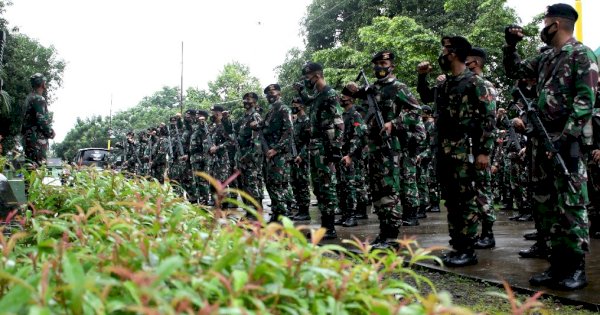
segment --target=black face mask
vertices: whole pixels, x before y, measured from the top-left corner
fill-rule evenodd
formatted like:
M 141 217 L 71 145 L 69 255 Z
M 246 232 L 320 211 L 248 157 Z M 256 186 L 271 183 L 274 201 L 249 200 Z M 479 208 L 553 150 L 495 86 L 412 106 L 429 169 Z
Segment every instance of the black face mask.
M 386 67 L 376 66 L 373 68 L 376 78 L 378 79 L 382 79 L 386 77 L 390 74 L 391 70 L 390 67 Z
M 558 32 L 556 31 L 552 33 L 549 33 L 550 28 L 557 23 L 555 22 L 554 22 L 549 25 L 543 28 L 540 34 L 540 37 L 543 42 L 548 45 L 551 45 L 552 40 L 556 34 Z
M 312 82 L 312 80 L 305 79 L 304 82 L 305 87 L 308 89 L 314 89 L 315 85 L 315 82 Z
M 342 107 L 346 108 L 348 106 L 352 105 L 352 102 L 350 101 L 342 101 L 340 102 Z
M 278 96 L 274 95 L 268 95 L 267 98 L 268 103 L 271 104 L 275 103 L 279 98 Z
M 210 122 L 214 123 L 216 120 L 215 116 L 210 116 L 209 118 Z
M 293 114 L 298 114 L 300 111 L 301 110 L 297 107 L 292 107 L 291 110 Z
M 243 101 L 243 107 L 247 110 L 252 108 L 253 106 L 253 104 L 251 102 Z
M 438 64 L 439 64 L 442 71 L 447 72 L 451 70 L 451 63 L 448 57 L 450 55 L 448 54 L 440 54 L 440 55 L 438 58 Z

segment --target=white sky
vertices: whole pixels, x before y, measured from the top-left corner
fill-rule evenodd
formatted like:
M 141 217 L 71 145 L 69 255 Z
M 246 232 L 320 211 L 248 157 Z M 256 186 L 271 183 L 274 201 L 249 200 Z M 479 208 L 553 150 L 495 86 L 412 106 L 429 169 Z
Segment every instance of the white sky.
M 7 8 L 6 17 L 11 26 L 18 26 L 21 32 L 40 41 L 44 45 L 54 45 L 62 59 L 66 61 L 63 86 L 56 94 L 56 100 L 49 109 L 54 112 L 56 141 L 61 141 L 74 124 L 77 117 L 109 114 L 111 95 L 113 99 L 113 112 L 134 106 L 143 98 L 166 86 L 180 86 L 181 41 L 184 41 L 184 89 L 190 86 L 207 89 L 207 82 L 215 79 L 223 65 L 234 60 L 249 65 L 252 74 L 258 77 L 263 86 L 276 81 L 274 68 L 283 62 L 287 51 L 293 47 L 304 47 L 299 24 L 311 0 L 235 0 L 201 1 L 172 0 L 168 1 L 148 0 L 109 0 L 99 1 L 81 0 L 77 1 L 59 0 L 14 0 L 14 4 Z M 600 44 L 600 23 L 591 12 L 600 12 L 600 0 L 582 0 L 584 12 L 584 43 L 595 50 Z M 515 8 L 525 23 L 535 15 L 544 11 L 547 5 L 559 2 L 555 0 L 508 0 L 508 5 Z M 562 1 L 574 5 L 574 0 Z

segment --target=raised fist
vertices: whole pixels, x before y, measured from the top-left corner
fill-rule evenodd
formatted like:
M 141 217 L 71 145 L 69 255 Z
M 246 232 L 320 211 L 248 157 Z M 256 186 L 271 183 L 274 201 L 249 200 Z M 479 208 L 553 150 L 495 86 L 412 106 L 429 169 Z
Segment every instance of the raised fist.
M 506 43 L 510 46 L 514 46 L 523 39 L 524 36 L 522 27 L 517 25 L 510 25 L 505 28 L 505 39 Z
M 431 62 L 425 61 L 423 61 L 417 65 L 417 72 L 420 74 L 427 74 L 431 72 L 433 68 L 430 63 Z

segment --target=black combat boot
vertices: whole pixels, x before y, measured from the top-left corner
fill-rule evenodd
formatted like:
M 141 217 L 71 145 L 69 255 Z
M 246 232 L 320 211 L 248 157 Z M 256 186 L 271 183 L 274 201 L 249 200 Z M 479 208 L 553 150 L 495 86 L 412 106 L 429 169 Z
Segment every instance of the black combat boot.
M 389 230 L 386 225 L 384 219 L 383 221 L 380 215 L 379 217 L 379 233 L 374 240 L 370 242 L 370 246 L 375 246 L 383 242 L 387 239 L 388 232 Z
M 426 212 L 427 210 L 427 205 L 422 205 L 418 208 L 417 215 L 417 219 L 422 219 L 427 218 Z
M 521 215 L 517 220 L 517 221 L 524 222 L 529 221 L 533 221 L 533 219 L 532 215 L 528 213 L 525 213 Z
M 538 235 L 537 231 L 535 231 L 533 232 L 527 233 L 523 235 L 524 239 L 529 240 L 536 240 L 538 239 Z
M 322 215 L 322 220 L 321 227 L 325 228 L 326 232 L 322 239 L 326 240 L 337 239 L 337 233 L 335 229 L 334 220 L 334 215 Z
M 417 218 L 417 209 L 413 207 L 406 207 L 402 218 L 402 226 L 419 226 L 420 224 Z
M 399 232 L 398 228 L 391 225 L 384 225 L 384 230 L 385 228 L 384 234 L 380 231 L 380 235 L 376 236 L 380 241 L 376 243 L 372 243 L 372 250 L 381 249 L 379 250 L 393 249 L 397 249 L 400 245 L 396 242 Z M 380 225 L 380 229 L 381 231 L 381 223 Z
M 348 213 L 346 219 L 342 224 L 342 226 L 347 227 L 353 227 L 358 225 L 358 223 L 355 217 L 356 210 L 348 210 Z
M 557 278 L 555 282 L 551 283 L 551 287 L 561 290 L 568 290 L 566 291 L 576 290 L 580 289 L 584 287 L 588 284 L 585 272 L 585 255 L 563 255 L 562 259 L 569 259 L 569 261 L 564 263 L 565 266 L 564 271 L 561 276 Z
M 310 220 L 309 207 L 308 205 L 304 206 L 303 204 L 303 206 L 299 206 L 299 208 L 298 212 L 292 219 L 292 220 L 297 221 L 301 221 Z
M 478 260 L 476 255 L 473 249 L 457 249 L 443 256 L 442 259 L 444 265 L 454 267 L 459 267 L 477 264 Z
M 361 200 L 357 202 L 357 208 L 355 216 L 356 219 L 368 219 L 368 217 L 367 210 L 368 206 L 366 202 Z
M 268 223 L 279 222 L 279 218 L 281 215 L 281 213 L 276 212 L 272 212 L 269 220 Z
M 538 286 L 547 286 L 557 282 L 557 280 L 560 276 L 561 269 L 560 261 L 552 257 L 549 258 L 550 266 L 546 270 L 541 273 L 535 274 L 529 278 L 529 282 L 531 285 Z
M 334 225 L 342 226 L 345 221 L 346 221 L 348 217 L 346 213 L 344 212 L 341 217 L 334 220 Z
M 493 223 L 491 222 L 483 222 L 482 225 L 482 231 L 480 236 L 476 241 L 473 247 L 476 249 L 487 249 L 495 247 L 495 240 L 492 229 Z
M 439 205 L 439 203 L 438 203 L 431 205 L 428 210 L 430 212 L 436 213 L 441 212 Z
M 517 213 L 517 214 L 510 217 L 508 219 L 512 221 L 517 221 L 521 218 L 522 214 L 521 213 Z
M 550 253 L 545 241 L 541 240 L 538 240 L 537 242 L 532 245 L 529 249 L 519 251 L 519 255 L 524 258 L 542 258 L 546 259 L 549 255 L 549 253 Z

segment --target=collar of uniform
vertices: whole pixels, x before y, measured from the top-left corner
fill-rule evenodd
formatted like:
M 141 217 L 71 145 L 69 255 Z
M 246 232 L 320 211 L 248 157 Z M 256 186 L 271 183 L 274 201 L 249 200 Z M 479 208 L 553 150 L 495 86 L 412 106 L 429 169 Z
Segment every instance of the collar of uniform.
M 255 108 L 251 108 L 251 111 L 250 112 L 246 112 L 245 115 L 245 116 L 249 116 L 253 115 L 256 111 L 256 110 Z
M 466 67 L 465 68 L 461 73 L 456 76 L 452 75 L 450 75 L 450 77 L 456 80 L 459 80 L 465 76 L 473 72 Z
M 566 41 L 564 45 L 562 46 L 560 51 L 571 51 L 573 46 L 579 42 L 573 37 L 570 38 L 570 39 Z
M 377 80 L 376 82 L 380 84 L 388 84 L 393 82 L 397 79 L 393 76 L 388 76 L 388 77 L 381 79 Z

